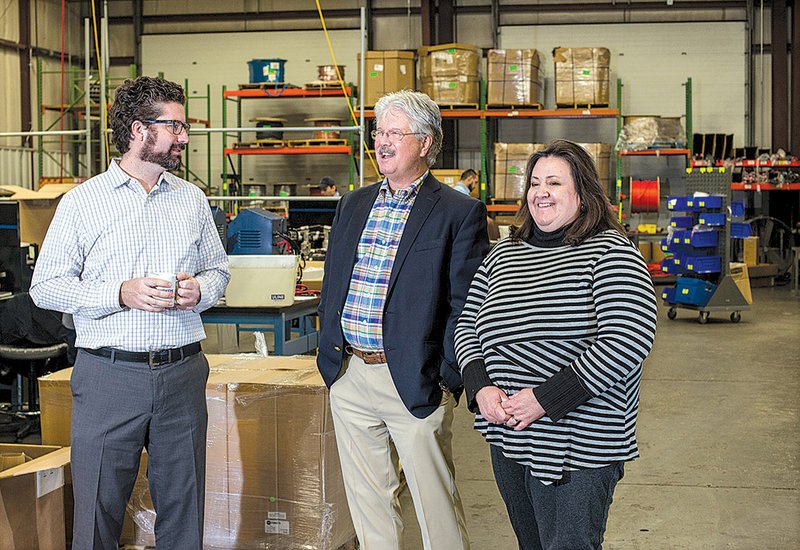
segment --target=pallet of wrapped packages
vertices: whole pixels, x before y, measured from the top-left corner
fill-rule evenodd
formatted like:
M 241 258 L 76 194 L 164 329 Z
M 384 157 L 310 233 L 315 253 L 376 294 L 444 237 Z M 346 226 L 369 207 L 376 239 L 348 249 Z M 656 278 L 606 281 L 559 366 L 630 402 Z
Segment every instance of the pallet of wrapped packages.
M 553 55 L 555 66 L 555 93 L 556 105 L 560 107 L 593 107 L 608 106 L 609 102 L 610 64 L 610 53 L 607 48 L 597 47 L 593 48 L 554 48 Z
M 543 85 L 543 79 L 540 71 L 541 57 L 538 51 L 534 49 L 493 49 L 488 52 L 488 74 L 487 107 L 518 107 L 541 108 L 544 102 Z
M 525 172 L 527 161 L 533 153 L 545 148 L 545 144 L 533 144 L 507 143 L 497 142 L 494 148 L 495 165 L 494 182 L 494 199 L 515 200 L 522 198 L 525 190 Z

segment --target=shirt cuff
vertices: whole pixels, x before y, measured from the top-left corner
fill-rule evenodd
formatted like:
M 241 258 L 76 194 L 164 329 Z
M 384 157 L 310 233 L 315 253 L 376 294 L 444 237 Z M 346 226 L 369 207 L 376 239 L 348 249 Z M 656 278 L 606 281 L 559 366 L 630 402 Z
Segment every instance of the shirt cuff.
M 548 417 L 555 422 L 563 418 L 569 413 L 592 397 L 590 393 L 585 390 L 573 368 L 568 366 L 539 386 L 533 389 L 533 393 L 545 411 Z
M 468 409 L 473 412 L 477 412 L 478 408 L 475 399 L 477 393 L 484 387 L 491 386 L 493 384 L 486 371 L 484 362 L 479 359 L 475 359 L 467 364 L 462 370 L 462 376 L 467 402 Z

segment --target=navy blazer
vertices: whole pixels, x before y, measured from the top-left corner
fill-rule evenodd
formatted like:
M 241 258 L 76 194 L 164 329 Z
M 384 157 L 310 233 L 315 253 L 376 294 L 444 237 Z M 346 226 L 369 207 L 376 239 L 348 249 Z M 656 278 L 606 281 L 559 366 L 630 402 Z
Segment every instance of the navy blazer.
M 443 386 L 457 394 L 462 382 L 454 351 L 454 330 L 474 275 L 489 249 L 485 204 L 448 187 L 429 174 L 420 187 L 400 241 L 390 277 L 384 309 L 383 339 L 389 370 L 401 399 L 410 412 L 418 418 L 427 417 L 441 404 Z M 345 194 L 338 205 L 329 238 L 319 310 L 320 334 L 317 364 L 328 388 L 334 383 L 342 367 L 346 344 L 341 327 L 341 313 L 348 293 L 359 241 L 380 187 L 378 183 Z

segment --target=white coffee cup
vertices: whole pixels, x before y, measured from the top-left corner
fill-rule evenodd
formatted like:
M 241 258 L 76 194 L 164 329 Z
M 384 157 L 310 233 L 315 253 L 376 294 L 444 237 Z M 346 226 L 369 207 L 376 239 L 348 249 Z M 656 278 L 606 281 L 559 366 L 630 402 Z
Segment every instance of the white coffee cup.
M 170 283 L 166 286 L 158 286 L 159 290 L 169 291 L 173 291 L 173 297 L 171 301 L 170 307 L 175 307 L 175 299 L 177 296 L 177 279 L 175 274 L 171 273 L 150 273 L 146 276 L 150 278 L 159 279 Z

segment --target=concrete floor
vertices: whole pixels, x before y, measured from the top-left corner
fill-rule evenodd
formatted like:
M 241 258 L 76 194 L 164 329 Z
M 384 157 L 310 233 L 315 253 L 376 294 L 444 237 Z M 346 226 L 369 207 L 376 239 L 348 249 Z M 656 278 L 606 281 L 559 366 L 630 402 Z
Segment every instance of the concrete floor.
M 662 306 L 655 347 L 645 365 L 641 395 L 638 435 L 641 457 L 627 465 L 625 477 L 617 487 L 609 519 L 604 549 L 698 548 L 786 549 L 800 547 L 800 324 L 800 297 L 785 287 L 753 290 L 754 302 L 751 311 L 743 312 L 741 322 L 733 325 L 725 314 L 712 315 L 707 325 L 697 324 L 695 311 L 679 310 L 677 320 L 669 321 Z M 454 449 L 458 484 L 463 500 L 473 550 L 513 550 L 518 548 L 492 474 L 487 445 L 471 425 L 471 414 L 462 404 L 458 407 L 454 427 Z M 402 499 L 406 521 L 406 550 L 418 550 L 422 547 L 410 497 L 406 491 Z
M 726 314 L 713 315 L 706 326 L 696 323 L 696 313 L 680 309 L 676 321 L 667 320 L 665 308 L 661 307 L 656 345 L 646 364 L 642 385 L 638 433 L 641 458 L 628 464 L 625 477 L 618 486 L 610 513 L 604 548 L 609 549 L 715 548 L 779 549 L 800 548 L 800 296 L 785 287 L 753 290 L 754 304 L 737 325 L 730 322 Z M 462 403 L 457 409 L 454 427 L 454 450 L 458 483 L 464 504 L 473 550 L 514 550 L 518 547 L 493 478 L 487 445 L 472 427 L 472 416 Z M 423 549 L 410 497 L 407 491 L 402 496 L 406 529 L 405 550 Z M 210 352 L 235 350 L 216 350 L 214 345 L 203 345 Z M 242 351 L 248 351 L 247 342 L 244 337 Z

